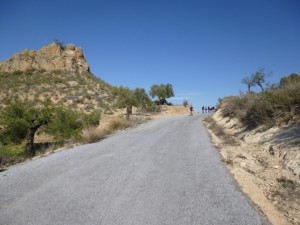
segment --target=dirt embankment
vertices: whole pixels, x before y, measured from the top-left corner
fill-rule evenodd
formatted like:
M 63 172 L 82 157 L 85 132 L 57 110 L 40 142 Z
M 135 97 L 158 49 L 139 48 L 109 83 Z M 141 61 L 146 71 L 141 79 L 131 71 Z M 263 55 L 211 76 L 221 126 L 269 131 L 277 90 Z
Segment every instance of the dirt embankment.
M 217 111 L 213 116 L 204 120 L 205 125 L 208 127 L 212 136 L 213 143 L 219 148 L 225 163 L 245 193 L 249 195 L 253 202 L 259 206 L 264 213 L 274 225 L 293 225 L 300 224 L 300 143 L 299 139 L 300 135 L 300 123 L 283 129 L 277 127 L 266 130 L 260 128 L 251 131 L 247 131 L 239 124 L 237 120 L 226 118 L 222 118 L 221 113 Z

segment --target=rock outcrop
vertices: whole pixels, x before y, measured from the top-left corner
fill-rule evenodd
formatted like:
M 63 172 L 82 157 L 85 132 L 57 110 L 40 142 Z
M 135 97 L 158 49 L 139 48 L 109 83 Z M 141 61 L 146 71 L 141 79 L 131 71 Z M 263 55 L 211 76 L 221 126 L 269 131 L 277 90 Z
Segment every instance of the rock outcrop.
M 63 71 L 85 73 L 89 72 L 89 66 L 86 61 L 81 48 L 79 48 L 71 44 L 64 46 L 62 46 L 56 43 L 52 43 L 43 47 L 37 51 L 31 50 L 25 50 L 14 55 L 9 59 L 0 63 L 0 71 L 5 72 L 23 71 L 30 70 L 37 70 L 54 71 L 61 70 Z

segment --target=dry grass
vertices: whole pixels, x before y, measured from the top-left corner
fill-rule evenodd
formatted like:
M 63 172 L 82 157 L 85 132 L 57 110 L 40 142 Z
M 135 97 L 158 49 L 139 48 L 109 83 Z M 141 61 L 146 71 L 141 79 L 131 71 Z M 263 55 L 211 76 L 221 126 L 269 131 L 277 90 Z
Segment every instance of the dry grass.
M 120 117 L 115 117 L 117 118 L 113 118 L 110 122 L 107 127 L 107 131 L 110 133 L 112 133 L 117 130 L 120 130 L 125 129 L 129 127 L 130 127 L 130 123 L 129 121 L 125 119 Z
M 89 127 L 83 131 L 82 139 L 83 143 L 94 143 L 99 141 L 104 138 L 105 135 L 107 135 L 107 133 L 103 131 L 96 127 Z
M 215 120 L 210 116 L 205 116 L 207 117 L 204 117 L 203 121 L 206 127 L 214 133 L 217 137 L 221 138 L 224 142 L 224 143 L 232 145 L 237 145 L 237 142 L 233 136 L 229 134 L 227 134 L 221 126 L 217 124 Z

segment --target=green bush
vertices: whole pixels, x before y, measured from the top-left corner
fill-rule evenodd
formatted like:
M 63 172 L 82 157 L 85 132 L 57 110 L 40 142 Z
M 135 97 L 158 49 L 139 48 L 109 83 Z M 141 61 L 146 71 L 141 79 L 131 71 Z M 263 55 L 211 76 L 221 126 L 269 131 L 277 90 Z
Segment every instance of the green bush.
M 57 107 L 59 108 L 56 108 L 51 119 L 51 122 L 48 124 L 46 129 L 48 133 L 52 135 L 56 140 L 61 141 L 70 139 L 71 137 L 80 138 L 83 127 L 83 123 L 80 118 L 80 114 L 72 110 L 61 107 Z
M 85 114 L 83 115 L 83 119 L 84 125 L 85 127 L 98 126 L 100 121 L 100 117 L 101 117 L 99 112 L 93 112 L 89 114 Z
M 161 107 L 154 103 L 149 103 L 146 108 L 145 107 L 146 112 L 159 112 L 160 108 Z
M 30 124 L 30 117 L 29 113 L 28 108 L 25 104 L 17 103 L 15 103 L 1 110 L 0 117 L 0 141 L 5 144 L 10 143 L 15 143 L 20 144 L 26 137 Z
M 18 145 L 0 145 L 0 170 L 1 172 L 1 167 L 5 167 L 5 165 L 9 165 L 9 164 L 21 161 L 22 159 L 26 157 L 24 149 L 24 145 L 20 144 Z

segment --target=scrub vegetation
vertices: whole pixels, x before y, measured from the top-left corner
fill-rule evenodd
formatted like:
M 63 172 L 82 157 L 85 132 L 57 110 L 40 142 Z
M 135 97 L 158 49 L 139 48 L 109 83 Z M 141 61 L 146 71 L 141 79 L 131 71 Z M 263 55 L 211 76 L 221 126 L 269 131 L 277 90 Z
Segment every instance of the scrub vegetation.
M 145 113 L 158 112 L 161 104 L 167 104 L 166 99 L 174 95 L 172 84 L 166 84 L 154 85 L 155 91 L 152 90 L 151 97 L 159 100 L 154 102 L 144 88 L 138 88 L 132 89 L 123 86 L 117 87 L 111 86 L 95 76 L 91 73 L 82 74 L 74 72 L 60 71 L 55 71 L 51 72 L 47 71 L 27 70 L 28 71 L 0 72 L 0 166 L 1 170 L 7 166 L 34 156 L 49 150 L 71 145 L 75 144 L 96 142 L 100 140 L 105 136 L 112 133 L 117 130 L 123 129 L 141 122 L 137 118 L 136 121 L 130 120 L 133 106 L 138 109 L 140 113 Z M 126 107 L 126 120 L 122 115 L 111 120 L 105 129 L 99 128 L 101 118 L 113 115 Z M 36 141 L 38 135 L 46 138 L 42 141 Z
M 241 123 L 249 129 L 253 129 L 261 125 L 263 125 L 269 128 L 279 123 L 292 121 L 300 117 L 300 75 L 296 74 L 292 74 L 282 78 L 279 84 L 270 85 L 265 88 L 262 88 L 262 91 L 258 93 L 248 91 L 248 93 L 243 93 L 239 96 L 230 96 L 219 100 L 219 108 L 222 104 L 222 113 L 223 117 L 238 118 Z M 251 87 L 255 85 L 255 78 L 252 83 Z M 263 83 L 259 83 L 261 87 Z M 245 83 L 243 78 L 243 83 Z

